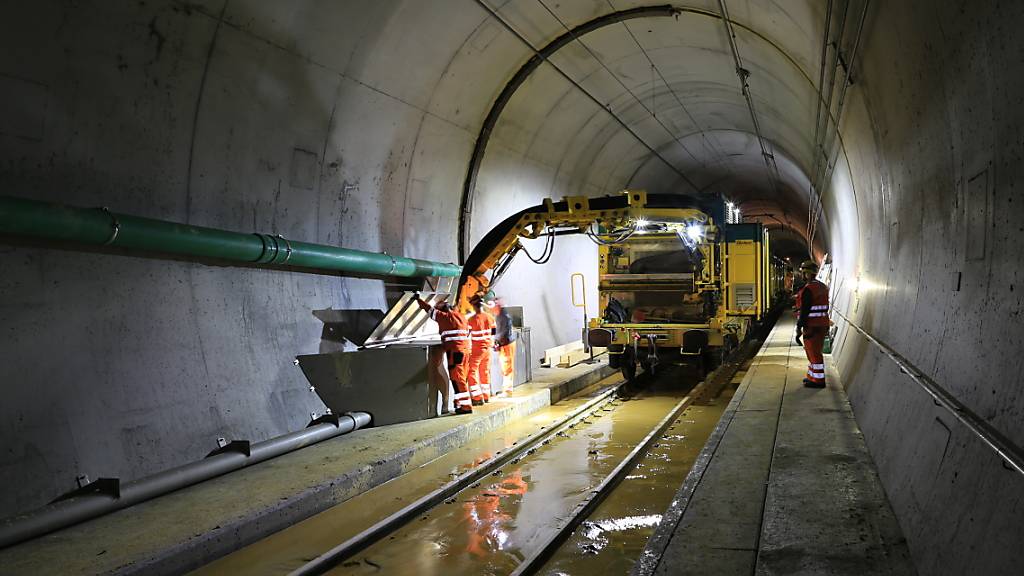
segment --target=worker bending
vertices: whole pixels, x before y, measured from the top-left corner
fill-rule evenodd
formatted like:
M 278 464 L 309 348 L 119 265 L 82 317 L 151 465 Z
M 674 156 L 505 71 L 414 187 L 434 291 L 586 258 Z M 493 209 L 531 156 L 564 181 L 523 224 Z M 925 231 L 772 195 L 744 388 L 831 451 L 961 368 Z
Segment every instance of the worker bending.
M 490 371 L 491 353 L 494 343 L 495 319 L 488 312 L 486 308 L 493 306 L 493 301 L 488 301 L 484 294 L 475 294 L 470 301 L 474 309 L 474 313 L 468 320 L 472 345 L 469 360 L 469 387 L 474 405 L 489 402 L 491 391 Z
M 809 363 L 807 377 L 803 380 L 805 387 L 816 388 L 826 387 L 825 376 L 825 369 L 823 353 L 824 341 L 830 325 L 828 287 L 816 279 L 818 265 L 809 259 L 801 264 L 800 271 L 804 284 L 796 296 L 797 317 L 796 342 L 803 345 Z
M 511 394 L 514 386 L 514 364 L 516 349 L 516 336 L 513 330 L 511 316 L 505 308 L 503 299 L 497 298 L 495 302 L 495 342 L 494 347 L 500 354 L 502 377 L 502 386 L 499 394 Z
M 472 400 L 468 385 L 468 368 L 471 345 L 469 325 L 466 319 L 456 308 L 452 307 L 445 301 L 439 302 L 436 306 L 432 306 L 417 295 L 416 299 L 420 307 L 428 313 L 431 319 L 437 323 L 442 345 L 445 351 L 448 373 L 455 391 L 454 398 L 455 414 L 465 414 L 472 413 Z

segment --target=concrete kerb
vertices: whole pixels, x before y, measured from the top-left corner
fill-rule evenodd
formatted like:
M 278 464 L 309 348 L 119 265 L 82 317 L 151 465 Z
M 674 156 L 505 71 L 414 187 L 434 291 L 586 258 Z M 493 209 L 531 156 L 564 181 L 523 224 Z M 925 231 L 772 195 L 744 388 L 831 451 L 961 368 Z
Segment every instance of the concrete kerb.
M 754 362 L 746 372 L 737 390 L 705 444 L 669 506 L 663 514 L 660 523 L 650 537 L 643 551 L 630 572 L 631 576 L 649 576 L 654 574 L 694 493 L 709 465 L 748 390 L 766 350 L 771 348 L 771 341 L 766 341 L 758 352 Z
M 339 471 L 330 464 L 311 482 L 296 481 L 293 489 L 259 503 L 247 502 L 248 508 L 228 507 L 183 518 L 188 525 L 179 526 L 160 509 L 201 506 L 204 499 L 216 498 L 218 494 L 261 490 L 250 485 L 268 476 L 289 471 L 289 457 L 298 456 L 301 450 L 109 515 L 0 551 L 0 565 L 28 573 L 44 573 L 60 557 L 77 558 L 78 570 L 65 563 L 68 573 L 173 574 L 189 571 L 397 477 L 510 422 L 532 414 L 615 373 L 603 362 L 591 366 L 582 365 L 569 369 L 540 370 L 532 382 L 518 388 L 516 394 L 503 400 L 493 401 L 479 416 L 435 419 L 364 431 L 366 435 L 400 427 L 410 429 L 427 422 L 435 429 L 391 452 L 372 454 L 373 460 Z M 326 456 L 347 442 L 358 441 L 360 434 L 329 440 L 305 449 L 308 454 L 300 464 L 308 469 L 315 455 Z M 107 542 L 102 554 L 95 551 L 97 537 L 109 540 L 133 540 L 136 546 L 119 547 L 117 541 Z M 139 534 L 137 530 L 155 528 L 156 534 Z M 93 523 L 105 526 L 102 530 L 94 530 Z M 443 428 L 444 421 L 457 419 L 448 426 Z

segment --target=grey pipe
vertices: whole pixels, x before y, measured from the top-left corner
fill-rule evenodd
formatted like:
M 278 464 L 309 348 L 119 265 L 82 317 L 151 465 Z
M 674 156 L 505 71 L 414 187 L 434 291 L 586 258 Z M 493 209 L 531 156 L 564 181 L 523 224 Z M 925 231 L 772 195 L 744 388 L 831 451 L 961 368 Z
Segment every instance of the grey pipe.
M 5 547 L 106 514 L 247 466 L 252 465 L 357 429 L 370 424 L 371 416 L 364 412 L 351 412 L 337 417 L 337 421 L 318 423 L 299 431 L 293 432 L 251 445 L 212 454 L 205 459 L 187 464 L 119 486 L 116 494 L 94 493 L 76 496 L 50 504 L 29 512 L 0 520 L 0 549 Z

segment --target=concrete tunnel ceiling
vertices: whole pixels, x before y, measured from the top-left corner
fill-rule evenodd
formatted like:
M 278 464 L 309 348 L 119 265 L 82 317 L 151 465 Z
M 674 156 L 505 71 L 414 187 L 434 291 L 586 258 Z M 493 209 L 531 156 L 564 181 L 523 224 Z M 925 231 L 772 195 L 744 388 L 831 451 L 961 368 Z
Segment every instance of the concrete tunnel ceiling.
M 521 200 L 563 194 L 603 195 L 628 187 L 673 193 L 718 192 L 740 204 L 746 213 L 771 216 L 753 219 L 783 226 L 806 238 L 814 145 L 817 90 L 810 74 L 819 67 L 824 3 L 737 3 L 729 8 L 734 31 L 765 143 L 774 158 L 779 180 L 772 182 L 742 92 L 717 2 L 674 7 L 674 14 L 637 2 L 508 2 L 496 10 L 498 16 L 530 45 L 520 44 L 528 59 L 531 46 L 550 62 L 537 64 L 521 86 L 515 80 L 504 89 L 513 91 L 506 105 L 500 96 L 492 111 L 494 129 L 485 124 L 476 146 L 486 148 L 476 176 L 472 162 L 462 200 L 472 209 L 501 197 L 501 206 L 530 204 Z M 497 213 L 481 216 L 469 213 L 462 223 L 467 246 L 481 237 L 501 216 Z M 828 237 L 826 220 L 816 236 L 817 256 L 823 255 L 822 238 Z M 520 159 L 520 178 L 508 178 L 510 158 Z

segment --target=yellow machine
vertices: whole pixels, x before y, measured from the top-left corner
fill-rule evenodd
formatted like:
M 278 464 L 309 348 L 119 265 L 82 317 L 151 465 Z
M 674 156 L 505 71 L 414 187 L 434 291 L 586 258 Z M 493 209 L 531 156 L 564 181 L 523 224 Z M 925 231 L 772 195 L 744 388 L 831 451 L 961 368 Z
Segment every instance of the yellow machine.
M 634 377 L 638 364 L 651 371 L 661 362 L 695 362 L 707 370 L 745 338 L 752 324 L 762 321 L 777 296 L 780 269 L 770 258 L 767 233 L 761 224 L 727 224 L 725 204 L 717 199 L 700 208 L 692 198 L 678 195 L 650 195 L 642 191 L 626 191 L 620 196 L 596 198 L 569 197 L 560 202 L 548 201 L 509 217 L 482 239 L 465 264 L 459 290 L 459 307 L 470 310 L 469 297 L 494 285 L 521 247 L 519 238 L 548 238 L 549 250 L 558 234 L 585 234 L 599 245 L 599 292 L 601 317 L 590 320 L 588 335 L 589 345 L 608 348 L 611 366 L 621 368 L 628 379 Z

